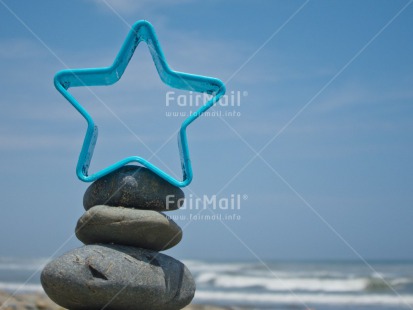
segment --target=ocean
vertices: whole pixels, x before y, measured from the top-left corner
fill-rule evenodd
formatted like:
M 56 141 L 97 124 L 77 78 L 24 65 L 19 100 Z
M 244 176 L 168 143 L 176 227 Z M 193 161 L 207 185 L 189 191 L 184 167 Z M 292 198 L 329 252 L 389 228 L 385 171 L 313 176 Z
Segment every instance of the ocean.
M 184 261 L 196 279 L 197 288 L 194 303 L 222 306 L 237 306 L 255 309 L 312 309 L 322 310 L 331 309 L 335 310 L 350 309 L 360 310 L 377 309 L 386 310 L 413 309 L 413 262 L 373 262 L 368 266 L 361 262 L 272 262 L 212 262 L 188 260 Z M 0 290 L 21 293 L 42 291 L 39 278 L 42 267 L 46 263 L 46 259 L 21 259 L 0 257 Z

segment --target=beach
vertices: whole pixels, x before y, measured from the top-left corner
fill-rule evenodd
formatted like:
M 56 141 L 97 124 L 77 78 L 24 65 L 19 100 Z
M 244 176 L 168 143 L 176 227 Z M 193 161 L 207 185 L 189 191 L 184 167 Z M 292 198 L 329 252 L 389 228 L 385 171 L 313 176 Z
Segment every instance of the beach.
M 357 261 L 293 262 L 278 261 L 254 262 L 183 260 L 193 275 L 197 288 L 193 302 L 185 310 L 251 309 L 280 310 L 290 309 L 305 310 L 309 309 L 328 310 L 395 310 L 411 309 L 413 305 L 413 262 L 394 262 L 390 261 L 372 262 L 368 265 Z M 1 310 L 10 309 L 61 309 L 45 296 L 40 281 L 40 273 L 47 262 L 47 258 L 12 258 L 0 257 L 0 304 L 8 300 Z M 11 299 L 9 294 L 14 294 Z
M 61 310 L 65 309 L 57 305 L 44 294 L 40 293 L 20 294 L 13 296 L 9 293 L 5 292 L 0 292 L 0 309 L 3 310 Z M 190 305 L 186 307 L 185 306 L 184 310 L 231 310 L 229 309 L 237 310 L 242 308 L 234 307 L 220 307 L 204 305 Z

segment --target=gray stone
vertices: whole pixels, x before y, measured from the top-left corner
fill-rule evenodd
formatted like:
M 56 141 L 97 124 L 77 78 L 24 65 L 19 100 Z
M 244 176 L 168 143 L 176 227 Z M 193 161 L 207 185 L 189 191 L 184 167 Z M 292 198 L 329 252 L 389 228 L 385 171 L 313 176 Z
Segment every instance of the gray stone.
M 182 190 L 166 181 L 146 168 L 138 166 L 132 166 L 124 166 L 113 172 L 97 180 L 89 186 L 84 196 L 83 203 L 86 210 L 96 205 L 122 206 L 128 208 L 147 209 L 161 211 L 175 210 L 182 206 L 184 199 L 184 194 Z
M 182 238 L 182 230 L 175 222 L 162 213 L 157 211 L 132 209 L 119 207 L 102 206 L 95 206 L 85 212 L 79 220 L 76 227 L 76 235 L 80 241 L 86 244 L 101 243 L 112 243 L 139 247 L 159 251 L 171 248 L 180 242 Z
M 181 309 L 191 302 L 195 292 L 195 284 L 191 274 L 185 265 L 171 257 L 149 250 L 117 245 L 87 245 L 69 252 L 47 264 L 41 275 L 41 283 L 48 296 L 59 305 L 72 310 L 83 309 L 94 310 L 100 309 L 127 310 L 131 309 L 138 310 L 170 310 Z

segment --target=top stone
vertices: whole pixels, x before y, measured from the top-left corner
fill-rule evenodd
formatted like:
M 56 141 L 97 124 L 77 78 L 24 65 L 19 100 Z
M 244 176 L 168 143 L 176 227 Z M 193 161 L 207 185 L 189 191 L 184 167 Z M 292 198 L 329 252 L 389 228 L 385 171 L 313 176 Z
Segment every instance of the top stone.
M 181 207 L 184 201 L 184 193 L 180 188 L 176 187 L 160 177 L 145 167 L 128 165 L 130 166 L 124 166 L 97 180 L 89 186 L 84 195 L 83 202 L 84 208 L 87 210 L 97 205 L 105 205 L 117 207 L 120 206 L 127 208 L 162 211 L 176 210 Z

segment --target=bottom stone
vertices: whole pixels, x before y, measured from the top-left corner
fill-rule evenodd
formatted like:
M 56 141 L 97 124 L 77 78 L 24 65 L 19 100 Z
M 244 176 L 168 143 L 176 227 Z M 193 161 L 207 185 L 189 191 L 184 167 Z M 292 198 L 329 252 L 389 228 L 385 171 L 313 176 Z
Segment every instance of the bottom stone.
M 81 309 L 120 309 L 170 310 L 181 309 L 190 303 L 195 293 L 195 284 L 191 274 L 184 264 L 169 256 L 154 251 L 126 246 L 116 245 L 88 245 L 75 249 L 52 261 L 46 265 L 41 275 L 41 283 L 48 296 L 59 305 L 72 310 Z

